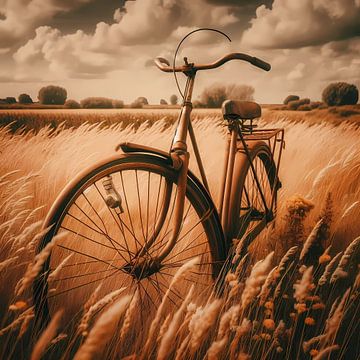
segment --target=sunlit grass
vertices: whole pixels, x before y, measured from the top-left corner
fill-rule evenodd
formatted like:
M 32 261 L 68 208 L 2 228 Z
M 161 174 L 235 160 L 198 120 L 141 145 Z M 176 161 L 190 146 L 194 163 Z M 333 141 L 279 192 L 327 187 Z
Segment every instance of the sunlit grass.
M 15 288 L 34 262 L 34 253 L 42 220 L 61 189 L 81 170 L 89 165 L 114 153 L 115 146 L 121 141 L 130 141 L 169 150 L 174 129 L 173 120 L 141 112 L 132 115 L 142 119 L 136 130 L 130 124 L 133 118 L 118 119 L 119 113 L 115 110 L 113 122 L 100 125 L 92 124 L 59 125 L 65 119 L 56 121 L 57 129 L 42 127 L 49 113 L 39 120 L 36 133 L 12 133 L 9 128 L 0 128 L 1 163 L 0 184 L 0 299 L 0 358 L 28 357 L 33 350 L 35 359 L 44 354 L 51 358 L 70 357 L 77 353 L 77 358 L 153 358 L 264 359 L 327 358 L 327 352 L 335 359 L 350 359 L 360 353 L 357 347 L 359 304 L 359 240 L 352 241 L 360 234 L 360 226 L 356 220 L 360 214 L 360 136 L 358 128 L 346 123 L 335 126 L 327 123 L 313 124 L 310 128 L 304 120 L 292 123 L 279 112 L 274 122 L 268 116 L 263 123 L 270 127 L 278 126 L 286 128 L 286 145 L 280 175 L 283 186 L 280 192 L 278 220 L 274 229 L 270 226 L 252 247 L 250 257 L 237 259 L 232 270 L 227 274 L 224 294 L 221 298 L 211 297 L 207 301 L 190 294 L 177 310 L 166 306 L 160 306 L 155 317 L 144 326 L 139 317 L 137 297 L 129 298 L 118 293 L 103 300 L 95 293 L 83 313 L 102 302 L 104 310 L 89 317 L 87 331 L 67 333 L 61 322 L 67 315 L 60 311 L 42 337 L 33 333 L 34 315 L 31 306 L 31 293 L 29 288 L 16 297 Z M 208 113 L 195 122 L 195 129 L 210 182 L 211 193 L 216 200 L 220 181 L 218 169 L 223 160 L 226 129 L 221 123 L 219 116 Z M 325 240 L 314 227 L 319 218 L 331 213 L 327 219 L 329 230 Z M 95 122 L 98 116 L 88 113 L 87 122 Z M 309 257 L 319 246 L 322 250 L 316 258 Z M 310 207 L 305 215 L 299 218 L 305 206 Z M 164 305 L 169 300 L 164 296 Z M 147 116 L 154 121 L 147 122 Z

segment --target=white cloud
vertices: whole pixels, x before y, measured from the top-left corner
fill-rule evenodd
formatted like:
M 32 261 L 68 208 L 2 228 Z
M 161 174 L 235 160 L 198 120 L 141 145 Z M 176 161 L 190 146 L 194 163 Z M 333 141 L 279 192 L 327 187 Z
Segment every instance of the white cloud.
M 111 24 L 103 22 L 98 23 L 93 34 L 86 34 L 80 30 L 74 33 L 65 35 L 58 30 L 47 26 L 37 28 L 34 37 L 16 51 L 13 57 L 19 66 L 25 66 L 31 61 L 46 61 L 50 70 L 57 74 L 61 73 L 63 76 L 78 77 L 104 76 L 107 72 L 121 68 L 125 65 L 130 68 L 135 58 L 142 59 L 144 64 L 152 48 L 163 46 L 163 51 L 167 51 L 170 43 L 172 48 L 179 39 L 188 31 L 197 27 L 209 24 L 216 27 L 226 26 L 236 21 L 236 17 L 231 12 L 231 8 L 225 6 L 217 7 L 208 4 L 202 0 L 195 2 L 168 0 L 139 0 L 126 2 L 123 9 L 116 9 L 114 15 L 115 22 Z M 209 39 L 208 34 L 204 39 L 200 35 L 198 40 Z
M 60 12 L 66 12 L 92 0 L 2 0 L 0 3 L 0 14 L 2 15 L 0 19 L 0 48 L 6 48 L 23 39 L 29 35 L 36 27 L 40 25 L 46 20 L 51 18 L 56 14 Z
M 288 73 L 287 77 L 287 80 L 298 80 L 303 78 L 304 77 L 304 73 L 305 65 L 304 63 L 298 63 L 292 71 Z
M 256 9 L 256 18 L 251 20 L 251 27 L 243 33 L 243 43 L 254 47 L 267 48 L 294 48 L 322 44 L 332 40 L 337 40 L 349 38 L 355 35 L 360 35 L 360 6 L 358 1 L 350 0 L 274 0 L 271 10 L 262 5 Z

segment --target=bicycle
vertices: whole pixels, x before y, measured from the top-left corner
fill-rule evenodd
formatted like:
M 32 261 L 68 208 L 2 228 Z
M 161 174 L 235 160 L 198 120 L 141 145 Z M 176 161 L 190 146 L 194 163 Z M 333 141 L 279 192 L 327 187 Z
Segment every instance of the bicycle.
M 122 143 L 115 149 L 123 152 L 94 165 L 80 174 L 66 186 L 53 205 L 45 221 L 44 228 L 51 227 L 39 244 L 38 253 L 57 235 L 64 233 L 52 250 L 33 286 L 33 292 L 35 311 L 42 324 L 50 320 L 52 309 L 67 304 L 74 318 L 99 283 L 104 294 L 132 283 L 141 293 L 144 301 L 151 305 L 160 299 L 178 268 L 191 258 L 197 257 L 196 271 L 192 271 L 178 289 L 172 289 L 168 299 L 176 304 L 195 282 L 197 292 L 206 291 L 219 275 L 230 251 L 233 239 L 243 239 L 243 252 L 251 242 L 275 217 L 278 190 L 280 186 L 278 173 L 284 141 L 284 129 L 257 129 L 254 119 L 261 116 L 261 107 L 253 102 L 228 100 L 222 105 L 223 116 L 228 128 L 228 137 L 218 210 L 212 199 L 191 120 L 193 86 L 197 72 L 216 68 L 232 60 L 243 60 L 266 71 L 270 71 L 270 64 L 244 53 L 231 53 L 210 64 L 193 64 L 185 58 L 182 66 L 172 66 L 164 58 L 156 58 L 155 63 L 160 70 L 169 73 L 183 73 L 186 77 L 185 91 L 175 135 L 169 153 L 153 148 L 131 143 Z M 201 182 L 189 168 L 188 135 L 190 139 L 201 177 Z M 60 263 L 59 276 L 55 280 L 49 275 Z

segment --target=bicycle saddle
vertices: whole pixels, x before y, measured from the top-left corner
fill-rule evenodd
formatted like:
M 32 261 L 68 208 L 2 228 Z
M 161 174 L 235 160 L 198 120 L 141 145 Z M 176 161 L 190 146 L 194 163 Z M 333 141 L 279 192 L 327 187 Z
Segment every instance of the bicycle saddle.
M 222 111 L 224 118 L 228 117 L 232 118 L 251 119 L 257 118 L 261 116 L 261 109 L 260 105 L 254 102 L 249 101 L 229 100 L 225 100 L 222 105 Z

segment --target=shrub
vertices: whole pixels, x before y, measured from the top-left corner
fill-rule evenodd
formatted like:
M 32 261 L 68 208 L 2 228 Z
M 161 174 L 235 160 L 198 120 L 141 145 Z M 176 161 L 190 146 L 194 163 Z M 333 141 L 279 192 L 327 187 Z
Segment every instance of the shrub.
M 124 102 L 121 100 L 114 99 L 112 102 L 113 109 L 114 108 L 123 108 L 124 106 Z
M 193 100 L 193 108 L 201 108 L 205 106 L 198 100 L 195 100 L 194 102 Z
M 16 102 L 16 98 L 14 97 L 7 97 L 4 99 L 5 103 L 10 104 L 15 104 Z
M 113 104 L 112 99 L 101 97 L 90 97 L 83 99 L 80 103 L 82 108 L 113 108 Z
M 176 94 L 172 94 L 174 95 L 171 95 L 169 101 L 170 99 L 170 104 L 172 105 L 176 105 L 178 102 L 178 96 Z
M 300 105 L 297 109 L 297 110 L 302 111 L 308 111 L 312 110 L 311 106 L 307 104 L 303 104 L 305 105 Z
M 33 102 L 32 98 L 27 94 L 24 93 L 20 94 L 18 98 L 18 102 L 21 104 L 29 104 L 33 103 Z
M 296 95 L 289 95 L 284 99 L 283 104 L 287 105 L 290 101 L 296 101 L 300 99 L 300 97 Z
M 130 105 L 130 108 L 143 108 L 143 104 L 142 103 L 137 101 L 138 100 L 134 100 Z
M 48 85 L 50 86 L 42 87 L 40 90 L 38 94 L 38 98 L 40 103 L 42 104 L 51 105 L 64 105 L 65 102 L 67 97 L 67 93 L 66 89 L 63 88 L 58 86 Z
M 160 99 L 160 105 L 168 105 L 167 101 L 164 99 Z
M 318 106 L 317 109 L 327 109 L 328 107 L 326 104 L 322 103 L 320 103 L 322 104 Z
M 323 103 L 319 101 L 315 102 L 310 102 L 310 105 L 311 109 L 315 109 L 318 108 L 323 105 Z
M 139 97 L 133 101 L 130 105 L 131 108 L 141 108 L 145 105 L 148 105 L 148 102 L 146 98 L 144 97 Z
M 297 110 L 301 105 L 310 104 L 310 99 L 306 98 L 303 98 L 303 99 L 291 101 L 288 104 L 288 108 L 292 110 Z
M 339 82 L 335 83 L 331 83 L 323 90 L 322 97 L 323 101 L 329 106 L 348 105 L 353 105 L 357 103 L 358 99 L 358 90 L 356 86 L 352 84 L 350 84 L 343 82 Z
M 149 104 L 147 99 L 144 97 L 138 97 L 135 101 L 142 104 L 143 105 L 147 105 Z
M 227 99 L 238 100 L 253 100 L 254 89 L 252 86 L 231 84 L 229 85 L 214 84 L 204 89 L 200 96 L 200 101 L 204 107 L 217 108 L 221 107 L 222 103 Z
M 72 109 L 77 109 L 81 108 L 81 107 L 80 103 L 72 99 L 69 99 L 65 102 L 64 106 L 65 108 Z

